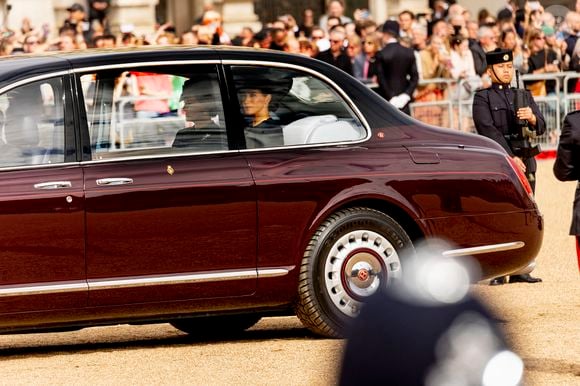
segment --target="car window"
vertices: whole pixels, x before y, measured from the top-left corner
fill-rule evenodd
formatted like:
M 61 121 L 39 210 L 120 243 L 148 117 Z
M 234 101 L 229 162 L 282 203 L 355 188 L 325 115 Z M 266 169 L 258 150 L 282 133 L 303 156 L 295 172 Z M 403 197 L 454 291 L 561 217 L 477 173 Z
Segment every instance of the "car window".
M 0 116 L 2 128 L 0 142 L 0 167 L 5 167 L 61 163 L 65 161 L 64 110 L 64 98 L 62 78 L 54 78 L 35 82 L 20 86 L 0 95 Z
M 366 132 L 363 125 L 343 98 L 327 83 L 309 74 L 287 69 L 244 66 L 233 66 L 232 71 L 241 113 L 244 118 L 244 136 L 247 148 L 262 148 L 309 144 L 356 141 L 366 137 Z
M 224 114 L 216 68 L 193 69 L 189 68 L 141 68 L 119 72 L 106 72 L 81 75 L 81 81 L 87 114 L 89 133 L 92 149 L 92 159 L 101 159 L 186 152 L 207 152 L 227 150 L 228 146 Z

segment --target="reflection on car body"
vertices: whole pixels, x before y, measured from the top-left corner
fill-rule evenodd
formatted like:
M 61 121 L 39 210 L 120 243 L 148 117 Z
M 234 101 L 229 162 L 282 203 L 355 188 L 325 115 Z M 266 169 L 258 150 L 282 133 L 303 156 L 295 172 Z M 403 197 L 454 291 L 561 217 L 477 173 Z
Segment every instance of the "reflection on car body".
M 0 237 L 0 331 L 30 331 L 121 323 L 169 322 L 186 332 L 245 329 L 266 315 L 297 314 L 307 327 L 322 335 L 339 336 L 368 296 L 401 278 L 406 259 L 418 239 L 444 238 L 455 246 L 444 253 L 456 256 L 471 254 L 479 261 L 484 278 L 513 272 L 534 258 L 542 244 L 542 219 L 535 202 L 500 148 L 485 138 L 425 126 L 401 113 L 349 76 L 325 64 L 303 57 L 265 51 L 215 47 L 148 49 L 102 52 L 83 52 L 0 60 L 0 109 L 4 114 L 1 143 L 6 150 L 0 161 L 0 223 L 4 225 Z M 268 116 L 278 125 L 276 141 L 250 148 L 241 95 L 266 76 L 271 82 Z

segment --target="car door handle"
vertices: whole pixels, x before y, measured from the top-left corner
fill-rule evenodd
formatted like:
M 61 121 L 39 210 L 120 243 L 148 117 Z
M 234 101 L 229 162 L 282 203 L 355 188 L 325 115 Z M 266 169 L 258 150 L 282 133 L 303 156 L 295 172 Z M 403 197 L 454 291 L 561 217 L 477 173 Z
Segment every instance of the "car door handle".
M 121 185 L 132 184 L 134 179 L 130 178 L 104 178 L 102 179 L 97 179 L 96 181 L 97 185 L 102 186 L 108 186 Z
M 52 182 L 47 182 L 39 183 L 35 184 L 34 187 L 36 189 L 42 189 L 46 190 L 55 189 L 62 189 L 71 188 L 73 184 L 69 181 L 50 181 Z

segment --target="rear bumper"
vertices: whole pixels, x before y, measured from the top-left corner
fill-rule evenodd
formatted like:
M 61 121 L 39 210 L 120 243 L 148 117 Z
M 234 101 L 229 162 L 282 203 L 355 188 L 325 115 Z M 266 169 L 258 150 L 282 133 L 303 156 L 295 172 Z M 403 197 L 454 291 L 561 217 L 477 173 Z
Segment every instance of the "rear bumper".
M 449 256 L 471 256 L 479 263 L 482 275 L 481 279 L 491 278 L 515 272 L 526 266 L 535 259 L 539 252 L 542 244 L 544 227 L 542 215 L 536 210 L 530 210 L 519 212 L 465 216 L 458 216 L 425 220 L 434 234 L 441 235 L 445 239 L 453 241 L 453 248 L 443 252 Z

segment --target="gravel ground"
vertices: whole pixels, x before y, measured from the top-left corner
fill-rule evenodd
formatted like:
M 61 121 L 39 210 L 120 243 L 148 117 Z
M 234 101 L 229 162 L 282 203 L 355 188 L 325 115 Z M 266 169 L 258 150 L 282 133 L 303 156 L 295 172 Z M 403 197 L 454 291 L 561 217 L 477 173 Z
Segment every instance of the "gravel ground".
M 330 385 L 336 383 L 337 369 L 340 363 L 343 341 L 317 338 L 304 329 L 295 317 L 265 319 L 237 338 L 219 341 L 194 341 L 168 325 L 103 327 L 68 333 L 0 336 L 0 385 L 58 385 L 83 384 L 106 385 L 116 384 L 275 385 Z M 580 283 L 573 238 L 567 236 L 575 183 L 558 183 L 551 174 L 552 161 L 540 161 L 538 174 L 537 199 L 545 218 L 546 231 L 535 274 L 545 280 L 539 284 L 515 284 L 493 287 L 482 284 L 474 285 L 474 292 L 486 302 L 502 321 L 508 337 L 526 364 L 526 385 L 580 385 Z

